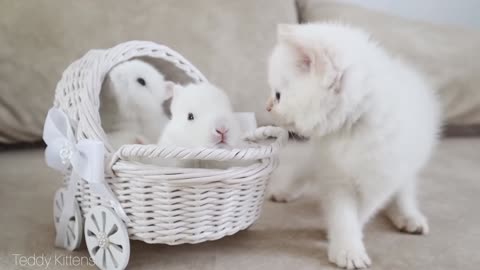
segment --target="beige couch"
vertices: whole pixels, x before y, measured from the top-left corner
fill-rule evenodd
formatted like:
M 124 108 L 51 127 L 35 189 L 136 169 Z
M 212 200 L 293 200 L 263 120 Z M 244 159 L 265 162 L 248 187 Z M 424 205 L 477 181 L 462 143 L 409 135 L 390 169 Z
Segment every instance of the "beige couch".
M 88 254 L 84 246 L 78 251 L 71 253 L 53 247 L 54 231 L 52 213 L 52 196 L 62 182 L 58 174 L 45 167 L 42 147 L 25 145 L 39 140 L 45 115 L 53 100 L 53 90 L 64 68 L 91 48 L 105 48 L 126 40 L 143 39 L 167 44 L 192 61 L 212 81 L 227 89 L 237 110 L 257 112 L 261 124 L 271 122 L 263 108 L 264 99 L 268 94 L 265 71 L 269 48 L 275 43 L 275 24 L 339 18 L 367 29 L 390 50 L 411 62 L 427 75 L 439 90 L 448 124 L 463 125 L 480 124 L 479 57 L 480 41 L 478 32 L 414 22 L 353 7 L 312 0 L 251 0 L 235 1 L 209 0 L 189 1 L 185 0 L 97 1 L 50 0 L 18 1 L 11 0 L 0 2 L 0 140 L 3 149 L 0 156 L 0 269 L 40 269 L 40 256 L 53 259 L 47 269 L 95 269 L 86 264 L 75 266 L 69 255 L 84 258 Z M 423 176 L 421 195 L 422 207 L 430 219 L 431 232 L 427 237 L 400 234 L 380 215 L 366 227 L 367 248 L 373 260 L 373 269 L 478 269 L 480 258 L 478 251 L 480 218 L 475 208 L 480 202 L 477 194 L 480 189 L 480 138 L 451 138 L 443 140 Z M 133 241 L 129 269 L 335 269 L 326 258 L 326 240 L 316 194 L 308 194 L 303 199 L 290 204 L 276 204 L 267 202 L 261 219 L 248 230 L 220 240 L 201 244 L 176 246 L 154 245 Z M 37 256 L 37 266 L 21 267 L 21 256 L 31 257 Z

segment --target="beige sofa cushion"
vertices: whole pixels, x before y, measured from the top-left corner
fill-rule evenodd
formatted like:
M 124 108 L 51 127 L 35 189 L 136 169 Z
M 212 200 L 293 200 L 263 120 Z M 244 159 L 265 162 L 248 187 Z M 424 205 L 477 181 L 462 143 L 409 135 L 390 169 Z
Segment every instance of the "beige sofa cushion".
M 340 20 L 355 26 L 361 27 L 370 32 L 374 38 L 390 51 L 402 57 L 419 68 L 434 84 L 438 91 L 444 106 L 445 118 L 448 124 L 463 125 L 480 124 L 480 32 L 413 21 L 350 5 L 340 4 L 333 1 L 309 0 L 299 0 L 299 14 L 301 20 L 305 22 L 332 20 Z
M 252 0 L 233 1 L 211 0 L 194 1 L 182 0 L 99 1 L 95 0 L 75 1 L 53 0 L 32 1 L 0 1 L 0 143 L 35 141 L 40 139 L 45 115 L 53 100 L 55 86 L 66 66 L 92 48 L 108 48 L 118 43 L 133 39 L 150 40 L 167 45 L 178 51 L 198 67 L 209 80 L 228 91 L 238 111 L 257 111 L 259 124 L 268 122 L 268 114 L 263 111 L 265 98 L 268 94 L 266 80 L 266 57 L 275 40 L 275 27 L 278 22 L 296 23 L 296 12 L 294 0 L 283 1 L 271 0 L 260 1 Z

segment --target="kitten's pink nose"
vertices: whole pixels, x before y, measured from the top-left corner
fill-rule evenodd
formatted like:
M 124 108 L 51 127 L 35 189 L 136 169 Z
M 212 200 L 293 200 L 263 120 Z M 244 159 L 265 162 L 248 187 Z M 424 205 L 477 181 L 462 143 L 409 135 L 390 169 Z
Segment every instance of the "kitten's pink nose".
M 266 109 L 268 112 L 272 112 L 271 111 L 273 108 L 274 102 L 273 104 L 273 99 L 270 97 L 267 101 L 266 105 Z

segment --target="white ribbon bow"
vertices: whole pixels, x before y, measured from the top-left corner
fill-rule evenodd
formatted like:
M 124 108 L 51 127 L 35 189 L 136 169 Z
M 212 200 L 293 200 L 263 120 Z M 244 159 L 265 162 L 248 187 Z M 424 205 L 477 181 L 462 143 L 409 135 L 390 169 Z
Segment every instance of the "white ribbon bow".
M 102 142 L 94 140 L 85 139 L 76 143 L 66 115 L 60 110 L 56 108 L 52 108 L 48 113 L 44 128 L 43 139 L 47 145 L 45 153 L 46 162 L 48 166 L 64 173 L 66 173 L 71 165 L 78 175 L 90 183 L 102 183 L 104 180 L 104 146 Z
M 122 219 L 128 222 L 129 219 L 107 184 L 104 179 L 104 161 L 105 149 L 103 143 L 99 141 L 87 139 L 82 139 L 77 144 L 67 117 L 60 109 L 52 108 L 48 111 L 43 133 L 43 139 L 47 145 L 45 152 L 45 157 L 47 165 L 52 168 L 60 171 L 66 173 L 71 166 L 72 171 L 69 185 L 67 191 L 67 197 L 60 221 L 59 228 L 66 228 L 66 224 L 69 215 L 73 214 L 74 188 L 77 177 L 74 177 L 77 175 L 88 182 L 95 193 L 103 199 L 109 202 L 111 207 L 117 212 Z M 61 229 L 57 235 L 57 244 L 60 244 L 59 235 L 64 235 Z

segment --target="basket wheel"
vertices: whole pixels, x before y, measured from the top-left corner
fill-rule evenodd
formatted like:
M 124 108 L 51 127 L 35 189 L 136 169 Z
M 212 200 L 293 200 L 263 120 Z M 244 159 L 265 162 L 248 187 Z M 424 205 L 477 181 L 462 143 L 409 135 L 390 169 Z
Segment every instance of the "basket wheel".
M 85 238 L 88 251 L 97 266 L 98 267 L 103 270 L 121 270 L 125 269 L 128 263 L 130 254 L 130 244 L 127 230 L 125 225 L 112 209 L 104 206 L 96 206 L 90 210 L 86 217 L 85 224 Z
M 64 242 L 62 246 L 67 250 L 72 251 L 78 248 L 81 244 L 83 228 L 82 229 L 83 220 L 79 206 L 76 200 L 74 202 L 73 214 L 72 212 L 68 218 L 67 228 L 65 232 Z M 54 223 L 57 234 L 62 232 L 58 232 L 58 228 L 60 220 L 65 203 L 65 197 L 67 193 L 65 188 L 61 188 L 55 193 L 54 200 L 53 208 L 54 216 Z

